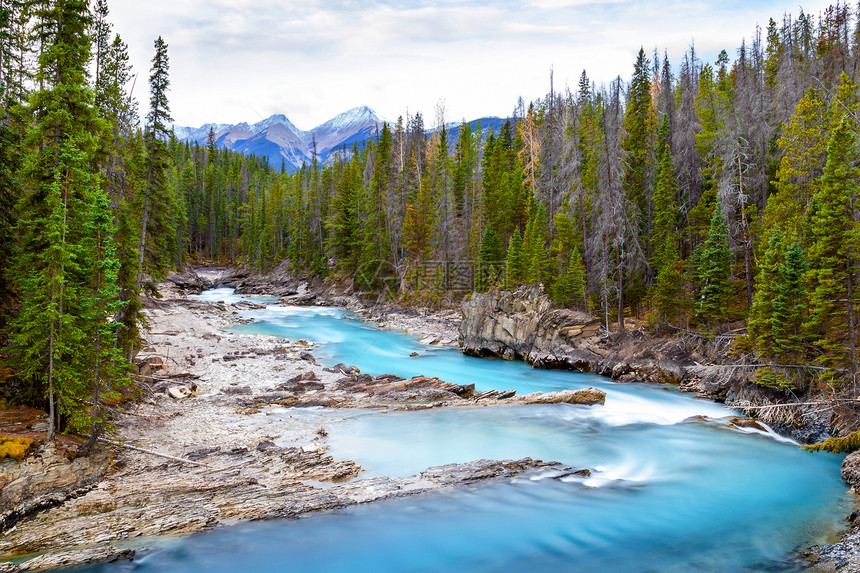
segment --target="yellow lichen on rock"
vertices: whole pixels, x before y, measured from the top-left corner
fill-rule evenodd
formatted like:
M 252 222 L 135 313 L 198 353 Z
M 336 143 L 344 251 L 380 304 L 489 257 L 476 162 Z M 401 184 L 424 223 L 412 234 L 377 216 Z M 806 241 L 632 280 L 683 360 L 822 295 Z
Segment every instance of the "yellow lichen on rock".
M 0 459 L 7 457 L 13 458 L 18 461 L 22 460 L 27 450 L 32 444 L 34 440 L 27 438 L 16 438 L 4 436 L 0 436 Z

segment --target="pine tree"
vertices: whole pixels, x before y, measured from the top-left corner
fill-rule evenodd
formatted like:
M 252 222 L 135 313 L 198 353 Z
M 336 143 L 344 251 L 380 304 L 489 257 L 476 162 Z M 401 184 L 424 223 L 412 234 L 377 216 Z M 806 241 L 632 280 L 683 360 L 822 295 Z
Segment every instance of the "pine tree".
M 713 66 L 705 64 L 700 73 L 697 92 L 695 98 L 695 110 L 701 129 L 695 135 L 695 145 L 702 163 L 701 171 L 702 187 L 700 195 L 695 204 L 691 206 L 688 216 L 691 236 L 691 247 L 695 247 L 707 234 L 707 228 L 717 200 L 717 187 L 722 176 L 723 160 L 720 151 L 720 136 L 725 128 L 724 123 L 729 100 L 729 96 L 714 76 Z
M 505 278 L 505 288 L 509 290 L 515 289 L 520 283 L 523 277 L 523 255 L 522 251 L 523 245 L 519 229 L 515 229 L 509 241 L 506 257 Z
M 560 306 L 583 308 L 586 300 L 586 286 L 585 269 L 582 262 L 582 258 L 579 250 L 575 245 L 571 252 L 570 257 L 553 289 L 554 299 Z
M 415 261 L 426 262 L 432 257 L 433 249 L 432 239 L 438 227 L 437 214 L 434 195 L 430 177 L 422 177 L 411 195 L 407 200 L 402 233 L 404 238 L 404 247 L 407 255 Z M 420 168 L 420 163 L 417 158 L 412 157 L 410 162 L 416 171 Z
M 114 343 L 121 324 L 113 319 L 123 310 L 125 302 L 121 300 L 118 274 L 121 267 L 114 244 L 114 234 L 113 215 L 109 199 L 103 191 L 97 191 L 90 204 L 89 223 L 91 227 L 91 238 L 86 250 L 86 272 L 90 279 L 89 291 L 84 293 L 88 300 L 85 318 L 89 323 L 87 331 L 91 333 L 90 343 L 92 390 L 89 412 L 73 421 L 77 427 L 90 429 L 90 447 L 92 447 L 105 429 L 108 416 L 104 404 L 106 398 L 119 398 L 118 389 L 131 384 L 128 375 L 131 366 L 124 356 L 123 348 Z
M 855 219 L 855 186 L 860 177 L 859 159 L 856 138 L 847 119 L 843 119 L 832 134 L 827 147 L 827 160 L 819 187 L 814 196 L 808 213 L 809 245 L 808 253 L 809 269 L 806 278 L 810 285 L 809 316 L 805 326 L 817 335 L 816 345 L 825 353 L 820 360 L 826 364 L 846 364 L 854 370 L 856 363 L 856 346 L 854 332 L 856 323 L 853 299 L 856 291 L 857 263 L 859 256 L 857 223 Z M 844 332 L 847 325 L 847 338 Z
M 676 259 L 678 255 L 677 245 L 671 254 L 666 253 L 667 243 L 678 242 L 677 227 L 677 216 L 678 210 L 676 205 L 677 185 L 671 149 L 669 145 L 669 125 L 668 116 L 664 115 L 658 138 L 658 164 L 653 201 L 653 209 L 654 215 L 652 232 L 650 236 L 652 259 L 652 268 L 659 271 L 671 261 L 667 259 Z
M 160 36 L 154 41 L 155 53 L 153 58 L 150 79 L 150 109 L 146 119 L 145 140 L 146 152 L 146 184 L 142 194 L 142 209 L 137 282 L 137 291 L 141 288 L 144 271 L 149 271 L 155 278 L 162 274 L 171 261 L 168 245 L 174 231 L 169 216 L 175 212 L 175 202 L 172 196 L 167 175 L 170 158 L 166 143 L 170 134 L 169 122 L 172 121 L 167 96 L 169 85 L 169 62 L 167 45 Z
M 729 316 L 729 303 L 732 290 L 729 279 L 730 275 L 731 255 L 728 247 L 726 223 L 718 201 L 715 208 L 711 219 L 709 232 L 705 243 L 701 245 L 697 258 L 696 279 L 700 286 L 697 314 L 701 321 L 709 325 L 714 325 L 718 328 Z
M 27 14 L 22 1 L 7 1 L 0 4 L 0 307 L 11 295 L 11 285 L 13 277 L 7 276 L 13 255 L 12 250 L 14 241 L 12 233 L 15 220 L 14 206 L 19 197 L 19 182 L 18 177 L 22 162 L 23 122 L 23 87 L 15 76 L 16 59 L 24 57 L 16 50 L 15 33 L 15 23 Z M 0 311 L 0 329 L 3 325 L 4 317 Z
M 333 201 L 331 218 L 327 225 L 330 233 L 329 250 L 335 256 L 339 269 L 346 273 L 354 273 L 360 265 L 362 242 L 360 211 L 360 206 L 362 191 L 360 157 L 356 146 L 353 151 L 352 159 L 342 167 L 342 173 L 335 197 Z
M 688 300 L 684 281 L 683 264 L 678 253 L 677 241 L 673 238 L 668 238 L 662 250 L 662 263 L 653 290 L 653 299 L 658 319 L 661 324 L 670 324 L 676 320 L 681 321 L 688 309 Z
M 795 241 L 790 245 L 785 254 L 785 261 L 780 267 L 780 284 L 773 303 L 773 314 L 771 320 L 771 329 L 773 333 L 775 354 L 792 359 L 802 353 L 806 344 L 806 335 L 803 326 L 808 304 L 808 293 L 803 279 L 807 269 L 806 259 L 799 243 Z
M 640 48 L 635 64 L 624 113 L 624 134 L 621 144 L 626 160 L 623 180 L 623 184 L 628 200 L 632 206 L 631 221 L 643 245 L 646 245 L 651 225 L 649 205 L 652 197 L 652 162 L 651 158 L 654 134 L 654 124 L 651 93 L 651 83 L 649 75 L 650 63 L 645 54 L 644 49 Z
M 55 4 L 41 6 L 36 15 L 45 44 L 40 55 L 37 77 L 40 87 L 32 96 L 31 103 L 36 121 L 28 135 L 28 155 L 23 176 L 25 191 L 17 206 L 19 247 L 15 268 L 22 309 L 14 321 L 12 337 L 22 377 L 39 393 L 44 392 L 48 402 L 49 418 L 48 438 L 52 439 L 58 417 L 62 416 L 85 427 L 93 415 L 85 403 L 87 371 L 92 367 L 92 355 L 81 351 L 93 337 L 93 328 L 98 329 L 100 322 L 87 319 L 94 300 L 88 296 L 91 286 L 87 263 L 94 227 L 90 205 L 98 194 L 99 182 L 91 170 L 96 148 L 98 120 L 87 78 L 90 42 L 87 32 L 91 21 L 87 3 L 82 0 L 58 0 Z
M 798 103 L 790 120 L 783 128 L 783 136 L 777 141 L 782 154 L 777 173 L 776 192 L 769 197 L 763 221 L 765 235 L 762 242 L 763 246 L 769 245 L 768 233 L 773 229 L 782 229 L 785 234 L 792 235 L 800 231 L 802 219 L 812 197 L 816 192 L 824 165 L 826 143 L 824 109 L 823 105 L 815 92 L 809 89 Z
M 135 207 L 146 182 L 146 171 L 145 160 L 146 152 L 142 133 L 138 130 L 127 137 L 122 148 L 123 152 L 121 164 L 115 178 L 116 187 L 109 185 L 108 188 L 116 205 L 115 214 L 117 223 L 115 245 L 120 266 L 117 275 L 120 290 L 118 296 L 122 304 L 118 310 L 116 337 L 116 345 L 129 360 L 136 349 L 141 347 L 141 337 L 139 327 L 143 320 L 141 299 L 137 281 L 139 266 L 140 213 Z
M 491 286 L 498 281 L 499 275 L 501 270 L 503 255 L 501 242 L 493 231 L 491 227 L 487 227 L 482 238 L 479 256 L 479 262 L 476 272 L 476 282 L 475 289 L 480 292 L 486 291 Z
M 386 122 L 379 135 L 375 148 L 372 178 L 370 184 L 367 210 L 369 215 L 369 221 L 367 226 L 368 236 L 365 242 L 365 260 L 374 260 L 381 264 L 391 261 L 390 234 L 386 206 L 391 179 L 392 165 L 391 153 L 392 147 L 392 135 Z
M 547 223 L 546 210 L 541 202 L 533 201 L 532 216 L 527 224 L 522 246 L 522 264 L 524 271 L 523 279 L 529 283 L 537 283 L 542 281 L 548 263 L 546 246 L 547 240 Z
M 771 232 L 768 244 L 763 257 L 759 266 L 755 282 L 755 293 L 749 314 L 748 331 L 757 350 L 764 356 L 769 356 L 773 348 L 774 340 L 772 318 L 774 314 L 774 303 L 780 288 L 780 269 L 784 261 L 784 241 L 782 232 L 777 228 Z

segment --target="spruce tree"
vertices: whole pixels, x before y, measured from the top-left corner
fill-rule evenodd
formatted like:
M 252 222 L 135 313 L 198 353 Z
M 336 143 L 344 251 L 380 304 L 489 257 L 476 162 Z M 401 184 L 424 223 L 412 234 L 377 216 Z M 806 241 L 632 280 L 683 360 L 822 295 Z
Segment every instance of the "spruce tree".
M 799 231 L 805 211 L 819 184 L 825 161 L 825 150 L 827 141 L 825 127 L 824 106 L 815 92 L 810 88 L 797 104 L 793 115 L 783 129 L 783 134 L 778 141 L 782 156 L 776 173 L 775 192 L 768 199 L 763 221 L 764 235 L 761 243 L 764 248 L 770 244 L 768 236 L 772 229 L 783 229 L 783 235 L 793 235 Z
M 653 201 L 653 225 L 652 232 L 649 238 L 651 243 L 651 266 L 658 272 L 671 261 L 667 259 L 677 258 L 677 247 L 668 256 L 665 251 L 668 243 L 679 240 L 677 232 L 677 208 L 676 204 L 677 188 L 673 159 L 669 142 L 669 117 L 665 115 L 659 132 L 658 145 L 658 163 Z
M 574 245 L 569 258 L 560 276 L 553 286 L 554 299 L 560 306 L 583 308 L 586 300 L 586 282 L 585 271 L 579 249 Z
M 90 320 L 88 314 L 94 302 L 87 264 L 95 228 L 90 207 L 98 194 L 98 177 L 90 170 L 96 151 L 97 131 L 102 125 L 97 117 L 87 75 L 90 45 L 88 31 L 91 21 L 87 3 L 82 0 L 59 0 L 36 11 L 37 26 L 45 35 L 37 76 L 40 87 L 30 99 L 36 120 L 28 135 L 26 168 L 23 173 L 24 194 L 18 204 L 18 257 L 14 264 L 21 301 L 21 311 L 13 323 L 12 338 L 22 377 L 47 398 L 49 414 L 48 438 L 52 438 L 59 416 L 70 419 L 80 427 L 88 424 L 93 414 L 85 402 L 87 373 L 93 366 L 93 355 L 83 351 L 99 326 L 99 321 Z
M 360 205 L 362 192 L 361 171 L 358 151 L 356 146 L 353 151 L 352 159 L 342 167 L 342 173 L 332 207 L 332 216 L 327 226 L 330 232 L 329 251 L 334 254 L 340 270 L 346 273 L 354 273 L 358 268 L 360 262 L 362 243 L 360 212 Z
M 846 364 L 852 369 L 856 367 L 856 346 L 854 335 L 856 324 L 853 299 L 856 295 L 856 285 L 858 253 L 858 227 L 855 218 L 855 186 L 860 177 L 856 137 L 848 120 L 843 119 L 832 134 L 827 147 L 827 160 L 819 187 L 814 196 L 808 213 L 809 245 L 808 253 L 809 267 L 806 277 L 810 285 L 809 316 L 805 326 L 817 335 L 816 345 L 825 353 L 820 359 L 827 365 Z
M 755 282 L 755 292 L 750 310 L 748 324 L 748 332 L 757 350 L 764 356 L 771 356 L 774 347 L 773 324 L 771 320 L 774 314 L 774 303 L 780 288 L 780 269 L 784 260 L 784 242 L 782 232 L 777 228 L 771 232 L 768 244 L 759 266 Z
M 652 222 L 650 206 L 652 198 L 653 172 L 652 158 L 654 139 L 654 123 L 651 92 L 650 63 L 645 54 L 644 49 L 640 48 L 634 66 L 634 70 L 627 96 L 627 100 L 624 112 L 624 132 L 621 143 L 621 148 L 625 155 L 625 166 L 623 176 L 623 184 L 630 207 L 630 222 L 644 250 L 647 246 Z M 643 292 L 630 292 L 628 302 L 634 304 L 642 296 Z
M 82 417 L 78 411 L 78 419 L 73 421 L 78 428 L 89 428 L 91 448 L 105 429 L 108 415 L 104 406 L 105 399 L 119 398 L 118 389 L 131 383 L 128 374 L 130 366 L 124 355 L 124 349 L 115 343 L 121 323 L 114 320 L 126 304 L 120 297 L 119 271 L 121 266 L 114 243 L 115 228 L 113 222 L 113 215 L 108 196 L 99 189 L 90 202 L 89 222 L 92 232 L 86 251 L 85 270 L 90 280 L 88 292 L 83 293 L 89 300 L 85 318 L 89 324 L 87 330 L 90 334 L 89 342 L 92 388 L 90 410 Z
M 11 270 L 12 251 L 14 240 L 12 233 L 15 221 L 14 208 L 20 194 L 19 176 L 23 158 L 22 145 L 24 132 L 23 117 L 23 87 L 15 76 L 16 60 L 24 57 L 16 50 L 15 33 L 15 23 L 27 14 L 22 1 L 4 1 L 0 7 L 0 330 L 4 322 L 3 305 L 11 296 L 11 284 L 14 278 L 7 273 Z
M 546 222 L 546 210 L 542 203 L 535 200 L 531 209 L 532 215 L 526 227 L 522 247 L 522 263 L 523 271 L 522 278 L 529 283 L 537 283 L 542 281 L 547 265 L 547 252 L 546 245 L 547 239 Z
M 386 122 L 384 123 L 374 149 L 374 159 L 372 177 L 368 194 L 368 205 L 369 223 L 366 227 L 369 235 L 365 243 L 365 260 L 375 260 L 381 264 L 391 262 L 390 232 L 386 208 L 386 202 L 388 197 L 391 180 L 392 162 L 391 152 L 392 148 L 392 135 Z
M 523 244 L 519 229 L 515 228 L 513 234 L 510 238 L 506 256 L 505 279 L 505 288 L 509 290 L 513 290 L 520 284 L 523 274 L 523 259 L 522 252 Z
M 731 293 L 730 273 L 731 255 L 728 247 L 726 223 L 718 201 L 715 207 L 711 220 L 709 232 L 706 241 L 701 247 L 697 259 L 696 279 L 700 286 L 697 314 L 700 321 L 710 326 L 714 324 L 717 328 L 729 317 L 729 305 Z
M 715 79 L 713 67 L 705 63 L 699 75 L 698 88 L 695 98 L 695 114 L 700 126 L 694 137 L 696 149 L 701 159 L 701 189 L 698 195 L 698 200 L 691 207 L 688 214 L 691 238 L 693 248 L 707 235 L 707 228 L 717 200 L 717 187 L 722 176 L 723 160 L 719 147 L 721 134 L 725 128 L 724 120 L 729 102 L 730 96 Z
M 169 122 L 172 121 L 167 95 L 169 87 L 169 62 L 167 45 L 160 36 L 154 42 L 155 54 L 153 58 L 150 79 L 150 109 L 146 119 L 145 136 L 146 158 L 146 184 L 142 194 L 141 219 L 141 228 L 139 246 L 137 289 L 141 288 L 144 272 L 148 271 L 156 278 L 164 273 L 171 260 L 168 250 L 169 241 L 174 231 L 170 217 L 175 211 L 175 204 L 167 177 L 167 172 L 170 159 L 167 144 L 170 134 Z
M 684 315 L 688 305 L 687 296 L 684 287 L 684 279 L 683 266 L 678 251 L 678 246 L 676 238 L 668 235 L 661 250 L 661 264 L 653 290 L 654 303 L 660 323 L 665 324 L 671 324 L 674 319 L 680 321 Z
M 482 238 L 479 255 L 479 262 L 476 272 L 476 282 L 475 289 L 481 293 L 498 281 L 502 263 L 503 255 L 501 242 L 493 231 L 491 227 L 487 227 Z
M 793 359 L 803 352 L 807 339 L 803 326 L 808 304 L 808 296 L 804 276 L 808 268 L 803 250 L 796 241 L 790 245 L 785 254 L 784 263 L 780 265 L 780 284 L 773 303 L 773 314 L 771 320 L 771 328 L 774 338 L 774 350 L 778 355 Z

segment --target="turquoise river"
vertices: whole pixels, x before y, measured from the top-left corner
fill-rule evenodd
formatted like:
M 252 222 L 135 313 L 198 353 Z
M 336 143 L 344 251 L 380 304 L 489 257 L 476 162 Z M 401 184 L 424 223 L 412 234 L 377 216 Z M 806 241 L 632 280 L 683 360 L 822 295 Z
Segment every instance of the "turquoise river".
M 615 384 L 607 378 L 580 373 L 536 370 L 522 363 L 470 358 L 455 349 L 422 346 L 415 337 L 381 329 L 337 308 L 289 307 L 272 302 L 265 310 L 244 311 L 254 322 L 233 329 L 319 343 L 314 353 L 319 363 L 352 363 L 369 374 L 428 375 L 459 384 L 474 383 L 478 389 L 516 389 L 518 393 L 596 386 L 607 393 L 605 406 L 560 405 L 438 409 L 410 412 L 279 409 L 274 415 L 347 419 L 329 427 L 330 455 L 356 460 L 365 470 L 360 477 L 410 475 L 434 465 L 482 459 L 536 458 L 592 469 L 592 477 L 557 480 L 547 476 L 496 482 L 311 515 L 303 518 L 237 525 L 179 539 L 158 540 L 150 551 L 131 562 L 95 566 L 80 571 L 201 572 L 426 572 L 567 571 L 600 572 L 687 572 L 798 571 L 793 551 L 826 540 L 840 529 L 854 502 L 839 477 L 840 455 L 803 453 L 794 443 L 771 432 L 729 429 L 725 417 L 735 414 L 719 405 L 652 384 Z M 237 301 L 231 290 L 217 289 L 197 297 L 206 300 Z

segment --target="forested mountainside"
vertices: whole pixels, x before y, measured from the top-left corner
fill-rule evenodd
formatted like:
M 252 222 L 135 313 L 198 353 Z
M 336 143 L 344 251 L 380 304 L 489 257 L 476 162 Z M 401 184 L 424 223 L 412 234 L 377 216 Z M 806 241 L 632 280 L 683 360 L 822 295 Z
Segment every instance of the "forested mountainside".
M 19 388 L 15 398 L 48 408 L 54 420 L 95 435 L 103 429 L 106 407 L 129 382 L 130 361 L 140 344 L 140 294 L 171 269 L 189 261 L 245 264 L 262 271 L 283 265 L 333 280 L 350 279 L 360 288 L 404 302 L 436 303 L 481 290 L 541 282 L 558 304 L 597 313 L 614 329 L 625 330 L 625 316 L 647 320 L 651 327 L 735 334 L 737 355 L 767 364 L 754 381 L 771 387 L 853 391 L 857 367 L 857 291 L 860 256 L 858 131 L 860 42 L 857 13 L 846 4 L 835 4 L 819 15 L 782 15 L 731 53 L 723 51 L 714 62 L 702 61 L 692 47 L 673 70 L 667 56 L 639 51 L 631 78 L 596 87 L 584 71 L 575 92 L 554 90 L 525 106 L 521 104 L 499 131 L 464 124 L 452 136 L 440 105 L 431 136 L 420 113 L 384 126 L 368 144 L 324 166 L 313 161 L 292 174 L 271 169 L 265 159 L 189 142 L 180 143 L 170 132 L 168 44 L 158 38 L 150 74 L 150 111 L 141 125 L 128 83 L 131 76 L 125 44 L 111 29 L 107 1 L 61 0 L 36 3 L 6 0 L 0 8 L 0 83 L 3 113 L 0 123 L 0 253 L 4 381 Z

